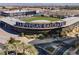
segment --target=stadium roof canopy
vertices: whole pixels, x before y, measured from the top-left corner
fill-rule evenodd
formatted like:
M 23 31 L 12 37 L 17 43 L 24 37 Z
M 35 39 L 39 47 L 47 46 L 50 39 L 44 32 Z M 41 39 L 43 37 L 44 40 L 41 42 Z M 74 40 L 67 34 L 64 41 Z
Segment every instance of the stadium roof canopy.
M 15 22 L 19 22 L 26 23 L 23 21 L 21 21 L 18 19 L 10 17 L 4 17 L 6 18 L 1 18 L 0 21 L 2 21 L 6 23 L 11 25 L 15 25 L 17 23 Z
M 1 21 L 5 22 L 11 25 L 13 25 L 17 22 L 26 23 L 25 21 L 22 21 L 18 19 L 10 17 L 6 17 L 4 18 L 0 18 L 0 22 Z M 70 17 L 68 18 L 63 19 L 61 20 L 66 21 L 66 25 L 63 26 L 63 27 L 71 25 L 77 22 L 79 22 L 79 17 Z
M 77 22 L 79 22 L 79 17 L 67 17 L 69 18 L 65 18 L 61 20 L 66 21 L 66 25 L 63 27 L 71 25 Z

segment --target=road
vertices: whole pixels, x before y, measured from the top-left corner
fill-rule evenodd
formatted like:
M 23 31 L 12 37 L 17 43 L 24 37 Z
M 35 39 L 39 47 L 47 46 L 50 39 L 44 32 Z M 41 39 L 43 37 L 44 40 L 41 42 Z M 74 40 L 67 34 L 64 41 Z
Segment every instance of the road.
M 70 39 L 59 41 L 54 41 L 50 42 L 50 44 L 46 43 L 47 42 L 40 44 L 36 44 L 36 46 L 40 48 L 41 50 L 45 50 L 43 51 L 48 53 L 47 54 L 60 55 L 64 55 L 62 54 L 70 48 L 73 47 L 74 42 L 77 41 L 75 38 L 68 38 Z M 56 45 L 54 43 L 58 44 L 61 46 L 59 47 L 55 50 L 55 51 L 50 53 L 46 50 L 44 48 L 48 46 L 50 46 L 51 43 L 54 45 Z M 61 43 L 62 44 L 60 44 L 60 43 Z
M 60 40 L 62 39 L 52 38 L 47 38 L 42 40 L 38 39 L 34 40 L 28 43 L 35 45 L 38 44 L 50 43 L 54 41 Z

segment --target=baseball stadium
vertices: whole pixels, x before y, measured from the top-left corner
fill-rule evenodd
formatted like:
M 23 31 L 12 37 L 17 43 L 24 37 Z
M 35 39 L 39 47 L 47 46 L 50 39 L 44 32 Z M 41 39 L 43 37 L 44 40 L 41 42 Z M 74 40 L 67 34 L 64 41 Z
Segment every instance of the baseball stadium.
M 57 37 L 57 35 L 60 36 L 64 34 L 62 33 L 67 34 L 66 30 L 67 31 L 69 31 L 71 29 L 76 28 L 74 27 L 78 28 L 79 17 L 70 17 L 62 19 L 55 17 L 51 17 L 45 16 L 41 15 L 43 16 L 37 15 L 39 14 L 34 11 L 18 11 L 14 12 L 16 11 L 12 12 L 14 11 L 10 11 L 8 12 L 1 12 L 1 16 L 2 15 L 7 17 L 1 18 L 0 19 L 0 24 L 2 27 L 9 28 L 13 30 L 17 31 L 21 33 L 32 33 L 33 34 L 38 33 L 36 34 L 46 32 L 51 34 L 55 34 Z M 17 16 L 17 18 L 15 17 L 12 16 Z

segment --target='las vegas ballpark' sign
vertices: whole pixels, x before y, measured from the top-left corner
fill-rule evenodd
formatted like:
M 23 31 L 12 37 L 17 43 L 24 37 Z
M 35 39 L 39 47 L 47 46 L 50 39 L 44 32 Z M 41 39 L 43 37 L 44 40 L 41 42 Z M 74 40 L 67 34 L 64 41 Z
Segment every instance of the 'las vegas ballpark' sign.
M 43 28 L 54 28 L 61 27 L 67 24 L 66 23 L 65 21 L 61 21 L 63 22 L 58 22 L 46 24 L 40 24 L 30 23 L 26 23 L 16 22 L 15 26 L 19 27 L 28 28 L 40 28 L 38 29 Z

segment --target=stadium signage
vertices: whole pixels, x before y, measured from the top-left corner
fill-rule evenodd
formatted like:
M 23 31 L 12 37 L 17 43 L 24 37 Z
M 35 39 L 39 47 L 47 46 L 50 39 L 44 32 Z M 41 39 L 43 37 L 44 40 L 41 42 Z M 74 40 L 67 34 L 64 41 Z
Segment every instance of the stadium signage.
M 15 26 L 27 28 L 50 28 L 57 27 L 61 27 L 67 24 L 66 23 L 65 21 L 61 22 L 58 22 L 46 24 L 38 24 L 30 23 L 26 23 L 16 22 Z

